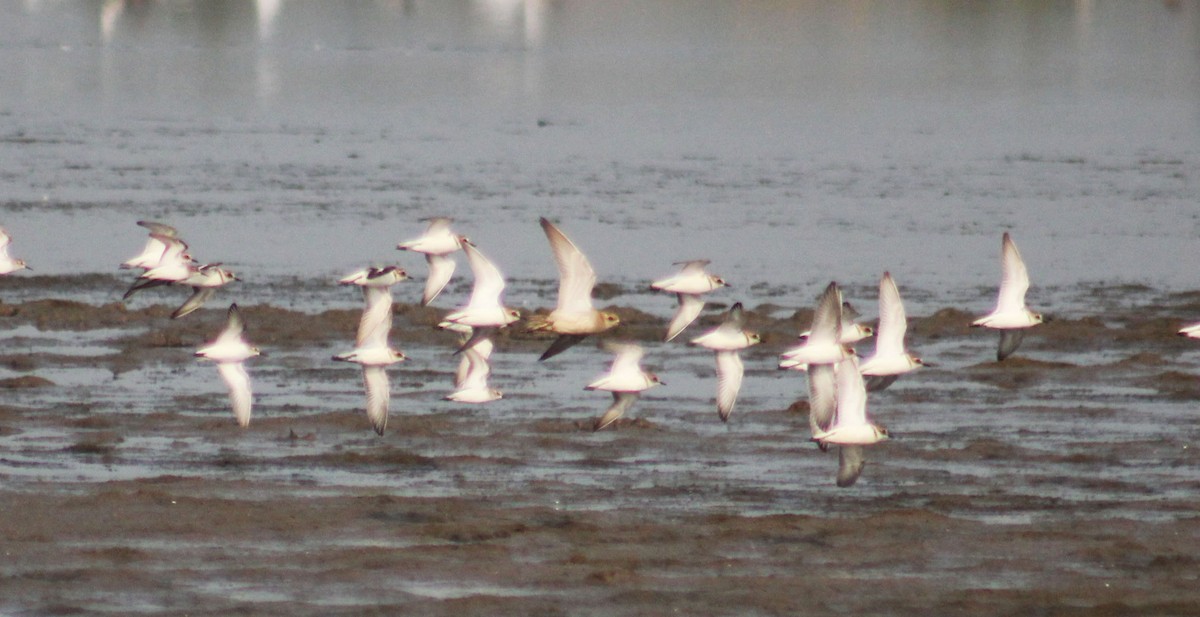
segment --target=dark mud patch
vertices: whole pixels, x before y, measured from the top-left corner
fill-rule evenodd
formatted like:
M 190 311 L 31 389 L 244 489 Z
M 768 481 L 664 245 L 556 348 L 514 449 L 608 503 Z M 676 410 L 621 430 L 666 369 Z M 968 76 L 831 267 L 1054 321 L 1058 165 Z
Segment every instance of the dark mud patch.
M 370 449 L 351 451 L 338 451 L 320 454 L 289 456 L 282 462 L 290 467 L 305 468 L 321 467 L 340 468 L 362 468 L 416 471 L 432 471 L 438 469 L 439 463 L 434 459 L 399 448 L 370 448 Z
M 5 389 L 18 389 L 41 388 L 52 387 L 56 384 L 48 379 L 42 377 L 30 375 L 10 378 L 0 379 L 0 388 Z
M 1151 377 L 1140 379 L 1136 383 L 1156 390 L 1162 395 L 1174 400 L 1200 400 L 1200 376 L 1178 371 L 1167 371 Z
M 1062 379 L 1064 375 L 1088 370 L 1075 364 L 1040 360 L 1019 356 L 1013 356 L 1002 361 L 981 363 L 966 368 L 965 374 L 974 381 L 1009 390 L 1014 390 L 1029 387 L 1055 379 Z
M 83 434 L 78 441 L 67 447 L 65 451 L 71 454 L 110 456 L 114 454 L 118 447 L 125 439 L 117 433 L 112 431 L 95 431 Z

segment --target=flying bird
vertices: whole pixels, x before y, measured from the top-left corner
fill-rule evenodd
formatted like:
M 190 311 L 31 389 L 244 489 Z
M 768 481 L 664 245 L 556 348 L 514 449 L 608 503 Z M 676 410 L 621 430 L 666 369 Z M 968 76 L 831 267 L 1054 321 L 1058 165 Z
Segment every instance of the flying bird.
M 463 351 L 476 341 L 488 337 L 494 330 L 516 322 L 520 317 L 519 311 L 502 306 L 502 297 L 506 285 L 501 271 L 467 239 L 463 236 L 461 243 L 474 277 L 473 289 L 467 305 L 447 315 L 445 321 L 472 327 L 472 334 L 459 350 Z
M 533 318 L 529 331 L 550 331 L 560 335 L 538 359 L 543 361 L 569 348 L 590 335 L 606 331 L 618 325 L 620 321 L 618 316 L 612 312 L 595 310 L 591 295 L 596 282 L 596 275 L 588 259 L 569 238 L 547 219 L 541 218 L 540 223 L 551 247 L 560 277 L 556 308 L 546 316 Z
M 369 420 L 377 434 L 383 435 L 386 427 L 390 397 L 390 387 L 385 366 L 406 360 L 405 354 L 388 346 L 392 321 L 392 311 L 393 299 L 389 288 L 396 283 L 407 279 L 406 273 L 400 268 L 390 266 L 382 268 L 369 268 L 344 277 L 338 282 L 348 285 L 356 285 L 362 288 L 365 304 L 357 329 L 355 350 L 333 356 L 333 360 L 356 363 L 362 366 L 364 384 L 366 392 L 366 412 Z
M 127 260 L 119 266 L 123 269 L 140 269 L 144 271 L 152 269 L 159 265 L 167 248 L 167 244 L 159 238 L 178 238 L 178 231 L 172 226 L 152 221 L 137 221 L 137 224 L 149 230 L 149 237 L 141 253 L 134 257 Z
M 1043 323 L 1044 319 L 1042 314 L 1032 312 L 1026 305 L 1025 298 L 1030 282 L 1027 269 L 1019 252 L 1009 233 L 1005 232 L 1002 239 L 1001 263 L 1002 267 L 1002 278 L 996 306 L 992 312 L 974 321 L 971 327 L 985 327 L 1000 330 L 1001 335 L 997 353 L 997 360 L 1002 361 L 1017 349 L 1024 337 L 1025 329 Z
M 5 229 L 0 228 L 0 275 L 5 275 L 23 269 L 28 269 L 26 262 L 22 259 L 15 259 L 10 256 L 9 249 L 12 239 Z
M 193 294 L 178 308 L 171 315 L 171 319 L 177 319 L 187 315 L 198 309 L 213 296 L 218 288 L 232 281 L 239 280 L 233 272 L 224 268 L 219 264 L 205 264 L 192 269 L 191 274 L 178 284 L 191 286 Z
M 739 301 L 733 305 L 720 325 L 691 341 L 691 344 L 700 346 L 713 350 L 715 355 L 718 379 L 717 400 L 717 410 L 722 421 L 728 421 L 734 407 L 743 379 L 744 370 L 739 351 L 761 342 L 761 338 L 759 334 L 745 330 L 746 319 L 742 305 Z
M 889 436 L 888 430 L 868 420 L 866 413 L 866 388 L 855 356 L 849 356 L 836 365 L 812 366 L 809 371 L 810 387 L 810 421 L 813 431 L 812 440 L 824 449 L 831 445 L 839 445 L 839 470 L 837 476 L 837 486 L 848 487 L 856 482 L 865 464 L 863 447 L 887 440 Z M 836 383 L 832 418 L 830 414 L 830 380 L 831 374 Z M 814 380 L 813 371 L 817 372 L 818 378 Z
M 446 400 L 467 403 L 484 403 L 500 399 L 503 395 L 499 390 L 488 386 L 488 381 L 491 371 L 489 360 L 482 354 L 477 346 L 465 348 L 462 354 L 467 366 L 465 372 L 457 383 L 455 391 L 445 397 Z
M 842 335 L 842 294 L 836 282 L 831 282 L 819 298 L 813 317 L 812 329 L 801 345 L 790 349 L 781 354 L 780 369 L 808 367 L 814 364 L 830 364 L 839 362 L 855 352 L 841 341 Z
M 874 354 L 859 364 L 859 370 L 866 380 L 868 390 L 875 391 L 884 389 L 893 383 L 900 375 L 928 365 L 920 358 L 906 351 L 904 341 L 907 328 L 906 312 L 897 287 L 889 272 L 885 272 L 880 280 L 879 303 L 879 325 Z
M 614 422 L 626 413 L 642 392 L 650 388 L 663 383 L 654 373 L 644 371 L 639 364 L 644 352 L 640 346 L 632 343 L 620 343 L 606 342 L 603 347 L 616 355 L 608 373 L 586 386 L 584 390 L 602 390 L 612 392 L 613 402 L 601 417 L 596 420 L 593 426 L 594 431 L 601 430 Z
M 227 386 L 232 410 L 240 427 L 247 427 L 251 417 L 252 399 L 250 380 L 244 366 L 244 360 L 260 355 L 259 349 L 250 345 L 245 339 L 244 334 L 245 324 L 237 305 L 232 303 L 228 310 L 226 324 L 216 339 L 196 351 L 195 356 L 216 362 L 219 375 Z
M 456 267 L 452 254 L 461 248 L 461 237 L 453 233 L 450 227 L 452 219 L 445 217 L 435 217 L 430 219 L 427 229 L 420 237 L 399 243 L 396 249 L 424 253 L 429 268 L 429 272 L 422 298 L 422 305 L 428 306 L 441 292 L 452 277 Z
M 653 282 L 650 288 L 677 294 L 678 308 L 670 323 L 664 340 L 668 342 L 672 340 L 697 318 L 705 304 L 700 295 L 728 285 L 721 277 L 708 273 L 704 268 L 711 262 L 708 260 L 695 260 L 683 262 L 678 262 L 674 265 L 682 265 L 681 271 L 670 277 Z

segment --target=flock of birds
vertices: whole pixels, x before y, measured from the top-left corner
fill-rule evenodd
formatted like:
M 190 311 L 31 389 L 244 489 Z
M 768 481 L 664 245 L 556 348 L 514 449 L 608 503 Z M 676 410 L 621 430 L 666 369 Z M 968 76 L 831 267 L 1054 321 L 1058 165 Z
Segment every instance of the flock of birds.
M 800 334 L 799 344 L 781 353 L 779 368 L 807 372 L 811 438 L 823 451 L 834 445 L 839 451 L 838 487 L 854 485 L 864 466 L 864 448 L 888 439 L 888 430 L 872 421 L 866 413 L 867 392 L 885 389 L 901 375 L 929 365 L 905 349 L 907 318 L 897 285 L 888 272 L 880 280 L 878 332 L 855 321 L 859 315 L 844 301 L 837 283 L 830 283 L 818 299 L 810 331 Z M 463 251 L 475 280 L 467 304 L 448 313 L 438 327 L 459 334 L 454 389 L 445 399 L 465 403 L 485 403 L 502 398 L 502 392 L 488 385 L 493 332 L 522 320 L 519 311 L 504 306 L 505 278 L 499 269 L 469 239 L 453 232 L 449 218 L 432 218 L 422 236 L 398 244 L 397 249 L 423 254 L 429 266 L 421 303 L 431 305 L 455 274 L 455 252 Z M 407 358 L 389 344 L 393 312 L 392 286 L 409 278 L 404 268 L 388 266 L 363 268 L 340 279 L 339 284 L 361 288 L 365 305 L 358 325 L 354 348 L 331 359 L 361 365 L 366 393 L 366 412 L 373 429 L 382 436 L 387 424 L 390 390 L 386 368 Z M 560 277 L 556 305 L 550 313 L 526 318 L 527 330 L 558 335 L 538 360 L 543 362 L 589 337 L 610 331 L 621 323 L 616 313 L 597 310 L 591 299 L 597 276 L 585 254 L 555 225 L 544 218 L 539 221 L 551 248 Z M 142 271 L 123 297 L 145 289 L 168 285 L 192 287 L 192 294 L 170 317 L 177 320 L 197 310 L 220 288 L 238 277 L 219 263 L 202 264 L 194 259 L 176 229 L 163 223 L 139 221 L 150 233 L 142 252 L 120 266 Z M 1045 320 L 1024 304 L 1030 277 L 1015 243 L 1006 231 L 1001 246 L 1002 277 L 995 309 L 971 325 L 1000 331 L 998 361 L 1015 352 L 1027 330 Z M 739 352 L 762 341 L 758 334 L 746 329 L 746 317 L 740 301 L 730 308 L 719 325 L 689 341 L 714 353 L 718 378 L 716 404 L 720 420 L 728 421 L 735 405 L 744 372 Z M 253 393 L 244 362 L 261 353 L 245 339 L 245 323 L 236 304 L 231 304 L 221 333 L 194 353 L 197 357 L 214 362 L 228 390 L 232 409 L 239 426 L 249 426 Z M 607 339 L 602 346 L 615 355 L 608 372 L 584 388 L 611 392 L 613 402 L 593 424 L 594 431 L 605 428 L 626 414 L 642 392 L 663 383 L 658 376 L 641 368 L 642 346 Z M 707 259 L 677 263 L 678 273 L 650 284 L 653 289 L 677 295 L 678 306 L 663 340 L 672 341 L 697 319 L 705 304 L 703 295 L 729 284 L 706 270 Z M 28 268 L 24 261 L 9 256 L 10 236 L 0 228 L 0 275 Z M 875 335 L 875 353 L 860 361 L 852 345 Z M 1200 339 L 1200 323 L 1180 329 L 1179 334 Z

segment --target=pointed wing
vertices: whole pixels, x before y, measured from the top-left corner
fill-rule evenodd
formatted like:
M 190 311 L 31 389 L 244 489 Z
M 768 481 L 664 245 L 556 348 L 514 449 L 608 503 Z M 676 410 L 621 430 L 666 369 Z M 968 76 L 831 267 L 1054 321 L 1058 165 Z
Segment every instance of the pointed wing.
M 865 460 L 864 451 L 862 446 L 848 446 L 844 445 L 839 447 L 839 467 L 836 480 L 837 486 L 843 488 L 852 486 L 858 479 L 865 465 Z
M 199 308 L 213 296 L 216 291 L 216 287 L 193 287 L 193 293 L 184 303 L 171 314 L 171 319 L 177 319 L 185 316 L 193 312 Z
M 1030 283 L 1026 267 L 1016 246 L 1008 232 L 1004 232 L 1002 243 L 1002 276 L 997 307 L 997 312 L 1018 311 L 1025 307 L 1025 296 Z
M 388 288 L 370 287 L 363 287 L 363 293 L 365 301 L 365 307 L 360 319 L 356 337 L 356 348 L 375 348 L 386 347 L 392 323 L 393 298 Z
M 556 338 L 546 350 L 538 359 L 539 362 L 546 360 L 561 353 L 585 339 L 589 335 L 583 335 L 563 334 Z
M 427 254 L 425 258 L 430 269 L 423 293 L 422 305 L 427 306 L 441 293 L 451 279 L 456 268 L 456 262 L 451 256 Z
M 547 219 L 541 217 L 540 222 L 552 249 L 560 277 L 556 310 L 571 313 L 586 313 L 594 310 L 591 296 L 596 280 L 594 271 L 586 256 L 578 249 L 572 241 Z
M 861 313 L 853 307 L 851 303 L 847 301 L 842 301 L 842 313 L 843 323 L 851 323 L 857 320 L 861 317 Z
M 1001 329 L 997 355 L 997 361 L 1002 361 L 1015 352 L 1023 340 L 1026 330 L 1022 329 Z
M 811 331 L 808 337 L 808 344 L 814 345 L 833 344 L 840 340 L 841 336 L 842 314 L 842 296 L 840 290 L 835 282 L 831 282 L 821 296 L 815 309 Z
M 214 342 L 216 344 L 227 344 L 241 341 L 245 327 L 245 323 L 236 304 L 230 304 L 227 314 L 227 318 L 225 327 Z
M 716 356 L 716 362 L 718 378 L 717 401 L 717 409 L 722 421 L 727 421 L 734 407 L 743 379 L 744 368 L 737 351 L 717 351 Z
M 593 428 L 594 432 L 603 429 L 624 415 L 624 414 L 638 398 L 638 393 L 634 392 L 613 392 L 613 403 L 605 412 L 594 424 Z
M 492 261 L 485 256 L 471 242 L 463 242 L 462 247 L 467 256 L 474 278 L 474 283 L 472 293 L 468 303 L 469 307 L 493 307 L 500 306 L 500 297 L 505 287 L 505 282 L 502 274 Z
M 390 397 L 390 389 L 387 375 L 383 366 L 363 365 L 363 376 L 366 393 L 366 410 L 368 418 L 377 434 L 383 435 L 386 427 Z
M 856 425 L 866 423 L 866 393 L 864 381 L 858 369 L 857 360 L 853 355 L 840 362 L 837 368 L 837 397 L 836 414 L 834 425 Z
M 830 364 L 810 365 L 808 372 L 809 394 L 809 419 L 811 432 L 815 434 L 829 430 L 833 422 L 837 407 L 837 382 L 835 365 Z
M 907 329 L 906 312 L 900 297 L 897 286 L 889 273 L 885 272 L 880 282 L 879 301 L 880 320 L 875 355 L 882 357 L 887 356 L 900 355 L 904 353 L 904 337 Z
M 178 237 L 178 233 L 177 229 L 169 225 L 153 221 L 142 220 L 135 223 L 149 230 L 149 233 L 153 235 L 159 235 L 173 238 Z
M 742 302 L 736 302 L 729 310 L 722 324 L 722 327 L 727 327 L 736 332 L 742 331 L 746 324 L 746 318 L 743 307 Z
M 11 243 L 11 236 L 2 228 L 0 228 L 0 256 L 7 258 L 8 256 L 8 247 Z
M 248 426 L 251 415 L 252 397 L 249 377 L 242 363 L 238 362 L 222 362 L 217 365 L 218 372 L 228 388 L 232 410 L 239 425 L 243 427 Z
M 870 376 L 865 376 L 864 379 L 867 391 L 872 392 L 882 391 L 894 383 L 899 377 L 899 375 L 872 375 Z
M 676 294 L 679 304 L 676 312 L 672 320 L 669 325 L 665 339 L 668 343 L 679 334 L 698 317 L 705 304 L 698 296 L 680 293 Z

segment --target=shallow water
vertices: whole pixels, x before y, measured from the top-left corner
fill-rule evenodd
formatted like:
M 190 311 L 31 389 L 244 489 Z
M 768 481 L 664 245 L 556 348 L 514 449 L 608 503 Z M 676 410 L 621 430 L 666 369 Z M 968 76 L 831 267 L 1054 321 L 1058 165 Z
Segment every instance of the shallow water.
M 956 3 L 460 2 L 26 2 L 0 4 L 0 220 L 35 271 L 0 278 L 5 337 L 0 344 L 0 511 L 11 527 L 1 541 L 0 612 L 227 612 L 325 614 L 374 607 L 426 614 L 625 614 L 671 608 L 718 614 L 880 613 L 1019 614 L 1051 606 L 1143 614 L 1194 613 L 1196 509 L 1200 349 L 1172 332 L 1200 315 L 1195 273 L 1185 267 L 1200 229 L 1200 4 L 1193 2 Z M 428 316 L 413 309 L 421 282 L 401 284 L 395 341 L 411 358 L 392 370 L 392 418 L 385 438 L 367 428 L 358 370 L 328 361 L 350 343 L 359 296 L 333 281 L 365 262 L 397 262 L 420 276 L 422 260 L 392 250 L 430 215 L 448 215 L 509 274 L 508 303 L 527 312 L 553 303 L 556 274 L 536 218 L 552 217 L 581 245 L 610 289 L 601 303 L 640 310 L 665 324 L 674 300 L 645 288 L 677 260 L 704 257 L 735 287 L 715 294 L 705 322 L 741 299 L 771 335 L 746 355 L 747 378 L 731 423 L 716 420 L 713 358 L 704 351 L 650 340 L 659 323 L 629 323 L 666 385 L 647 393 L 617 431 L 587 430 L 610 399 L 581 387 L 607 367 L 607 355 L 586 343 L 542 365 L 534 360 L 544 343 L 514 335 L 497 350 L 493 381 L 507 398 L 481 408 L 448 404 L 453 341 L 428 332 Z M 865 475 L 851 490 L 833 487 L 836 459 L 807 443 L 807 417 L 788 407 L 807 392 L 803 375 L 774 370 L 776 355 L 805 324 L 788 320 L 834 278 L 869 321 L 883 269 L 896 276 L 913 321 L 909 342 L 937 366 L 903 378 L 868 404 L 897 437 L 869 451 Z M 246 280 L 219 292 L 211 308 L 174 323 L 165 317 L 187 294 L 151 289 L 113 310 L 131 276 L 115 266 L 141 249 L 140 218 L 175 223 L 200 260 L 226 262 Z M 989 310 L 999 276 L 999 236 L 1012 231 L 1034 277 L 1029 304 L 1059 318 L 1030 334 L 1014 360 L 994 364 L 995 335 L 968 330 L 964 316 Z M 252 364 L 256 419 L 245 432 L 233 425 L 216 371 L 190 357 L 234 300 L 247 309 L 251 332 L 269 353 Z M 447 310 L 470 291 L 461 275 L 435 305 Z

